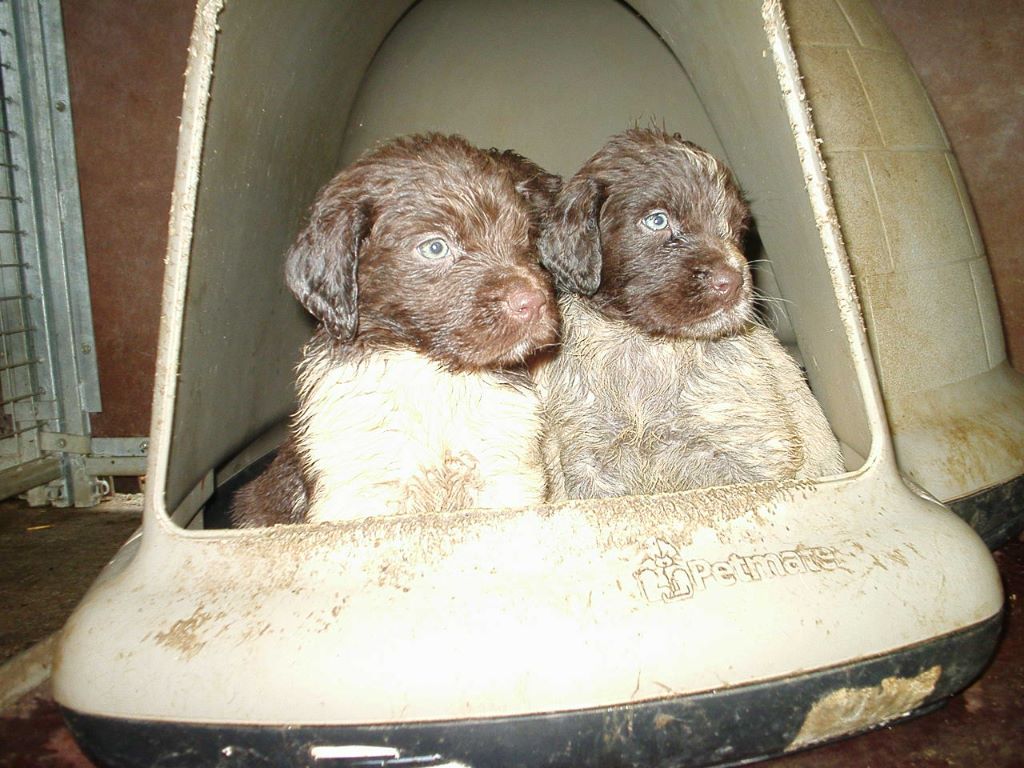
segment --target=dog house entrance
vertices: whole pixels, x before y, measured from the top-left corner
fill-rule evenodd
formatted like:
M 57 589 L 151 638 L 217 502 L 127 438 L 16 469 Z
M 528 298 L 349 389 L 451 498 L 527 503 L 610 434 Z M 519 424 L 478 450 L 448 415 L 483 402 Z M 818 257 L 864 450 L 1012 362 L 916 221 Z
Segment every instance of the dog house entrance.
M 774 69 L 766 65 L 763 21 L 757 6 L 737 15 L 709 2 L 626 3 L 609 0 L 426 0 L 411 5 L 407 2 L 276 4 L 258 19 L 230 1 L 221 12 L 197 206 L 166 501 L 177 522 L 188 525 L 211 491 L 275 445 L 273 439 L 257 440 L 285 422 L 293 406 L 293 367 L 311 324 L 283 285 L 282 259 L 318 189 L 342 167 L 379 140 L 410 132 L 457 132 L 481 147 L 513 148 L 558 174 L 569 175 L 610 136 L 632 125 L 654 125 L 678 132 L 728 161 L 752 203 L 763 253 L 753 253 L 762 292 L 785 298 L 768 313 L 782 339 L 807 363 L 808 378 L 853 468 L 870 452 L 870 434 L 857 381 L 841 324 L 835 289 L 825 261 Z

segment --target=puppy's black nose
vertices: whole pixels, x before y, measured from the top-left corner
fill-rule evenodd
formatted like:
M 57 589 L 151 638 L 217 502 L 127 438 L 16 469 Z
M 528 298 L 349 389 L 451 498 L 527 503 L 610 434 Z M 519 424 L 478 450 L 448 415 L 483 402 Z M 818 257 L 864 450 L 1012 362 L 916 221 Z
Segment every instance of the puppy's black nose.
M 735 297 L 743 282 L 743 276 L 739 271 L 727 265 L 719 265 L 712 269 L 708 277 L 708 283 L 711 289 L 724 300 L 729 300 Z
M 513 291 L 506 300 L 506 307 L 512 318 L 525 322 L 536 320 L 540 315 L 543 308 L 548 300 L 544 293 L 526 288 L 521 288 Z

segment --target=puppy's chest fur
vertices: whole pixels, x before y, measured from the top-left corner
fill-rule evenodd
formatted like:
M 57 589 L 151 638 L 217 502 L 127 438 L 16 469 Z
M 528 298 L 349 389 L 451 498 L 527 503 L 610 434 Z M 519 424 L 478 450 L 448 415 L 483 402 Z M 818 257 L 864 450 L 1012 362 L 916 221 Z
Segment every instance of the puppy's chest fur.
M 308 521 L 349 519 L 371 515 L 438 512 L 477 507 L 526 506 L 544 502 L 546 489 L 540 447 L 541 423 L 537 395 L 527 381 L 515 382 L 495 373 L 453 373 L 413 351 L 375 351 L 356 359 L 339 362 L 324 354 L 315 354 L 305 362 L 299 377 L 300 407 L 295 420 L 294 441 L 309 491 Z
M 624 323 L 607 320 L 574 297 L 562 299 L 564 345 L 559 355 L 536 372 L 549 430 L 545 451 L 555 497 L 598 497 L 645 494 L 779 478 L 812 477 L 842 470 L 838 445 L 794 362 L 768 330 L 759 327 L 737 336 L 714 341 L 660 340 L 644 335 Z

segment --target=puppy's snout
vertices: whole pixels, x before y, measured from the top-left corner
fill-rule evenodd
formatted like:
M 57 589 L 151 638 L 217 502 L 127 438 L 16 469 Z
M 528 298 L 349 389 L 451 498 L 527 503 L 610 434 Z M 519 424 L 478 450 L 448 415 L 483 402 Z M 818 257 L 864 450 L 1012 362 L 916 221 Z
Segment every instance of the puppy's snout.
M 743 275 L 731 265 L 723 264 L 712 268 L 708 277 L 709 287 L 724 300 L 734 299 L 743 284 Z
M 537 320 L 543 311 L 548 300 L 546 294 L 536 289 L 524 286 L 512 290 L 506 300 L 506 310 L 514 319 L 524 322 L 531 322 Z

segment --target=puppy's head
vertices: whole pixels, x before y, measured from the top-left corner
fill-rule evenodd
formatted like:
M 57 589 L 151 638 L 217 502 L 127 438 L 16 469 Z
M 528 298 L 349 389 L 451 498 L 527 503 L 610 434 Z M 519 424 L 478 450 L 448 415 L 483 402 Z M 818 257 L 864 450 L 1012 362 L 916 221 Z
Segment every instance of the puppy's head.
M 713 338 L 737 332 L 752 316 L 752 279 L 740 245 L 749 223 L 749 210 L 728 168 L 694 144 L 657 130 L 633 129 L 610 139 L 564 187 L 541 244 L 542 261 L 554 275 L 560 290 L 592 296 L 593 304 L 611 317 L 625 320 L 649 334 L 672 337 Z
M 561 181 L 515 153 L 478 150 L 459 137 L 431 134 L 400 138 L 383 144 L 341 172 L 322 190 L 313 207 L 308 225 L 290 251 L 286 263 L 287 283 L 295 295 L 337 341 L 348 342 L 358 337 L 369 343 L 408 345 L 458 371 L 495 368 L 519 362 L 535 350 L 556 340 L 558 323 L 551 280 L 540 266 L 535 245 L 539 223 Z

